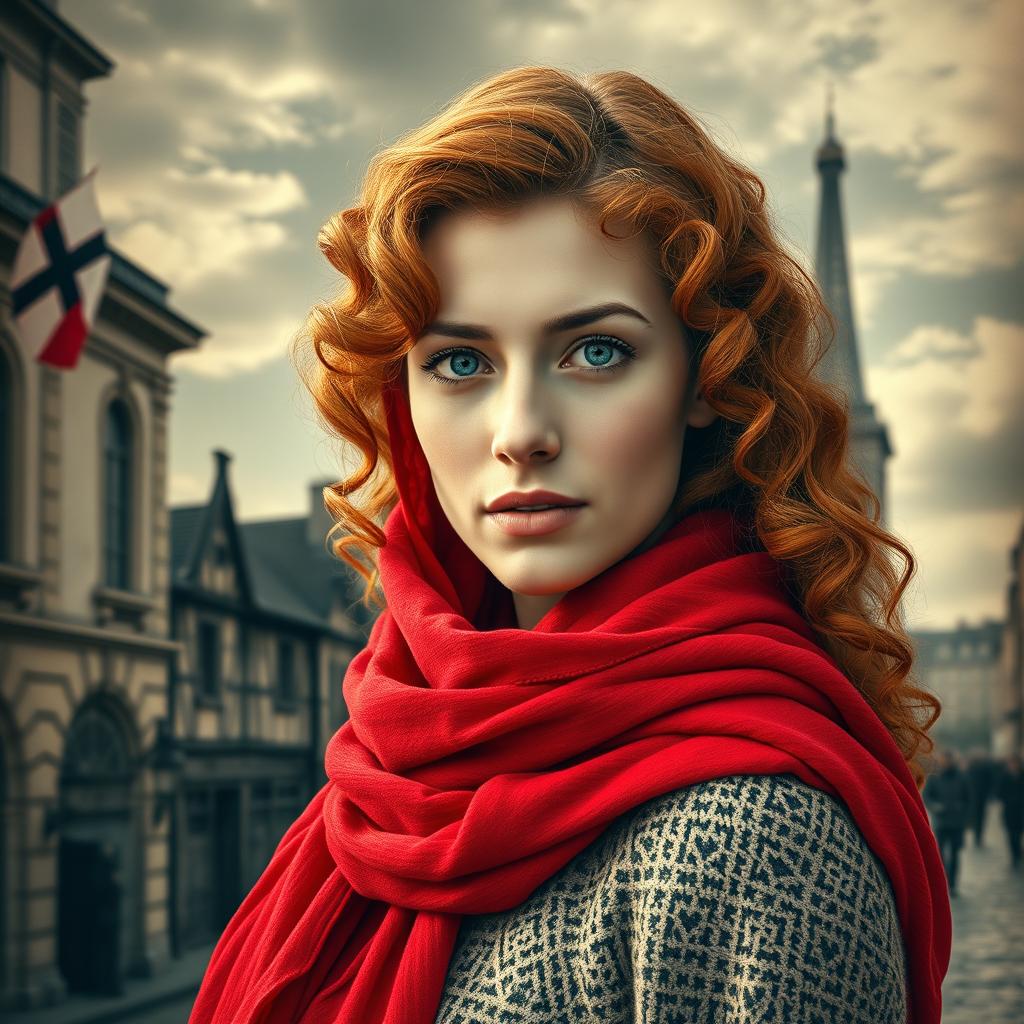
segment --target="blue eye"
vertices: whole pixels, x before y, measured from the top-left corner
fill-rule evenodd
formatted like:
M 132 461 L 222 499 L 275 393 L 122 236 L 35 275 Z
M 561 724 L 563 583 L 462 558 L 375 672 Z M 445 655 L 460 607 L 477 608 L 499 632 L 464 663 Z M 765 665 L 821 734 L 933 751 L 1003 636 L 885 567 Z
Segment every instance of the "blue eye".
M 585 357 L 594 361 L 585 366 L 577 365 L 573 368 L 598 373 L 615 371 L 631 362 L 636 353 L 634 348 L 620 339 L 606 335 L 593 335 L 584 339 L 566 358 L 570 357 L 578 352 L 583 352 Z M 454 346 L 440 350 L 429 357 L 421 366 L 432 379 L 451 384 L 476 378 L 475 371 L 481 363 L 482 356 L 475 349 Z M 433 369 L 449 357 L 454 377 L 436 373 Z M 617 351 L 624 357 L 616 362 L 609 362 Z

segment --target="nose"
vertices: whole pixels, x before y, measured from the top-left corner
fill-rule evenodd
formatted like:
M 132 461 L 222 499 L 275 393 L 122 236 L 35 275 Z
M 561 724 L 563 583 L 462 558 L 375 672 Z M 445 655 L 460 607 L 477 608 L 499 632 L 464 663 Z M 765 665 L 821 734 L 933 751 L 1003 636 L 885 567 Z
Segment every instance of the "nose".
M 526 464 L 554 459 L 560 453 L 560 432 L 556 425 L 557 412 L 553 396 L 525 374 L 519 379 L 510 374 L 493 396 L 495 407 L 493 411 L 495 426 L 492 437 L 491 454 L 501 462 Z

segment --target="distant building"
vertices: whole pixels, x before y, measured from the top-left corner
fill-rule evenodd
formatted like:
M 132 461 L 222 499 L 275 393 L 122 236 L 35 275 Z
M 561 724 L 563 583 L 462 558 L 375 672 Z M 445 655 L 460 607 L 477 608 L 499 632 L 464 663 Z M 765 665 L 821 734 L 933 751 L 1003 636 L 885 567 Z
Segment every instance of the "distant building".
M 326 780 L 323 755 L 329 738 L 348 717 L 340 689 L 350 658 L 365 644 L 372 617 L 359 601 L 363 581 L 324 548 L 331 521 L 322 499 L 324 481 L 310 486 L 308 516 L 240 524 L 235 519 L 228 474 L 230 455 L 216 450 L 215 478 L 209 500 L 204 505 L 171 509 L 173 575 L 171 597 L 172 632 L 182 643 L 170 690 L 174 741 L 182 759 L 173 854 L 175 947 L 179 951 L 215 940 L 270 858 L 283 833 Z
M 1022 522 L 1016 541 L 1009 554 L 1011 577 L 1007 589 L 1006 603 L 1007 607 L 1002 661 L 995 701 L 995 753 L 1001 757 L 1011 754 L 1024 755 L 1024 655 L 1024 608 L 1021 590 L 1024 573 L 1024 522 Z
M 1001 670 L 1004 624 L 991 619 L 973 627 L 961 620 L 953 630 L 916 630 L 911 634 L 916 648 L 915 671 L 918 677 L 943 703 L 942 714 L 930 734 L 936 743 L 964 750 L 979 746 L 991 752 L 997 724 L 996 698 Z
M 47 4 L 14 0 L 0 9 L 0 448 L 0 1008 L 31 1008 L 61 1000 L 67 991 L 103 983 L 112 992 L 125 975 L 157 972 L 170 953 L 168 815 L 161 815 L 152 754 L 167 713 L 167 695 L 178 648 L 169 628 L 169 536 L 165 494 L 170 355 L 195 349 L 206 332 L 170 308 L 167 287 L 115 251 L 94 327 L 74 371 L 60 371 L 29 358 L 11 322 L 11 269 L 17 246 L 32 217 L 80 178 L 84 82 L 109 75 L 114 65 Z M 83 922 L 109 920 L 111 941 L 100 947 L 84 938 Z
M 848 400 L 850 416 L 850 461 L 861 473 L 878 498 L 881 506 L 881 521 L 884 526 L 887 520 L 886 462 L 893 454 L 886 426 L 877 417 L 874 405 L 867 400 L 854 317 L 841 197 L 840 176 L 846 165 L 843 146 L 835 136 L 834 117 L 830 102 L 826 118 L 825 138 L 816 153 L 816 165 L 821 182 L 815 265 L 815 275 L 824 297 L 837 322 L 836 335 L 818 368 L 820 378 L 835 386 Z

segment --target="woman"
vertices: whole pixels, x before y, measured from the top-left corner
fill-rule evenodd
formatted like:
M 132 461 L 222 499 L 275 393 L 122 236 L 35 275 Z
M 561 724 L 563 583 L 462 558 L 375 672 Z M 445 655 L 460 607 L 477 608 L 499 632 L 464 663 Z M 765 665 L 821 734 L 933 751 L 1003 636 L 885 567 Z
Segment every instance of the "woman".
M 360 203 L 330 219 L 318 241 L 352 288 L 310 313 L 304 374 L 327 426 L 363 451 L 361 468 L 324 494 L 344 534 L 334 546 L 385 606 L 343 682 L 351 718 L 332 738 L 325 757 L 329 780 L 288 832 L 216 947 L 190 1020 L 332 1022 L 811 1020 L 938 1022 L 952 929 L 943 868 L 920 794 L 938 701 L 911 683 L 912 650 L 897 605 L 913 569 L 912 553 L 880 526 L 878 501 L 846 464 L 848 417 L 841 400 L 812 376 L 827 316 L 816 288 L 775 238 L 757 177 L 722 153 L 678 103 L 634 74 L 608 71 L 582 80 L 558 69 L 524 66 L 483 81 L 371 162 Z M 886 549 L 907 561 L 899 577 Z

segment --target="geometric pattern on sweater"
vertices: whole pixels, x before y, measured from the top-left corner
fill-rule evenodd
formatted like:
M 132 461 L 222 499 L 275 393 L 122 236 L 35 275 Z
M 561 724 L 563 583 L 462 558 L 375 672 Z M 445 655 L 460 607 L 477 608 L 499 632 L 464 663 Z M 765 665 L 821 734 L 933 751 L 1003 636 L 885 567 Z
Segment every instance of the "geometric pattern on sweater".
M 905 1024 L 907 1012 L 906 954 L 894 896 L 885 867 L 870 848 L 844 803 L 791 774 L 725 776 L 663 794 L 625 813 L 517 906 L 503 912 L 464 916 L 449 965 L 435 1024 L 546 1024 L 569 1022 L 628 1024 Z

